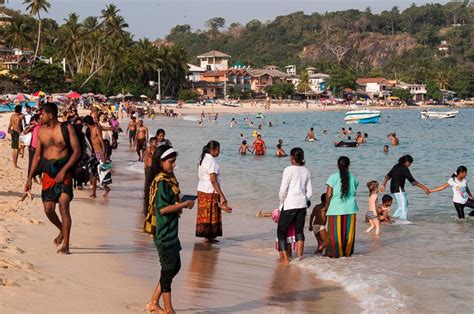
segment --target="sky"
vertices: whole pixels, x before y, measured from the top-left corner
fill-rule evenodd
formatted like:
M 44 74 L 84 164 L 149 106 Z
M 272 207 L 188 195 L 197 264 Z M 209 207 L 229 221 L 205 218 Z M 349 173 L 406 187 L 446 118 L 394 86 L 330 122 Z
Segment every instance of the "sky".
M 87 16 L 99 16 L 102 9 L 108 4 L 114 3 L 120 9 L 120 13 L 129 25 L 129 30 L 136 39 L 144 37 L 154 40 L 166 36 L 173 27 L 179 24 L 190 24 L 193 30 L 205 29 L 205 22 L 212 17 L 224 17 L 227 26 L 236 21 L 245 25 L 249 20 L 257 19 L 263 22 L 273 19 L 278 16 L 298 11 L 304 11 L 307 15 L 316 12 L 323 13 L 327 11 L 337 11 L 351 9 L 358 9 L 363 10 L 370 5 L 373 13 L 391 9 L 395 4 L 402 10 L 408 7 L 413 3 L 420 5 L 428 3 L 447 3 L 449 0 L 439 1 L 407 0 L 373 0 L 369 1 L 365 0 L 49 0 L 51 7 L 48 13 L 44 15 L 57 21 L 61 25 L 70 12 L 77 12 L 83 20 Z M 22 0 L 9 0 L 6 5 L 10 8 L 24 11 L 25 6 Z

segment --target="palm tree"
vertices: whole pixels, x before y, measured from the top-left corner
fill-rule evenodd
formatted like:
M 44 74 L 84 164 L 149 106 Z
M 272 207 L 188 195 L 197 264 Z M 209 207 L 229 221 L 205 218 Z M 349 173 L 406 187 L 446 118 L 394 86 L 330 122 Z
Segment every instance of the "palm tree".
M 120 11 L 114 4 L 108 4 L 105 9 L 101 10 L 101 14 L 102 14 L 101 18 L 103 19 L 103 22 L 110 22 L 111 19 L 117 16 Z
M 4 27 L 4 37 L 9 46 L 22 49 L 22 50 L 26 47 L 28 47 L 28 44 L 31 40 L 30 34 L 31 30 L 30 28 L 21 17 L 15 17 L 10 25 Z
M 51 5 L 50 4 L 47 0 L 24 0 L 23 4 L 27 5 L 26 9 L 29 10 L 31 15 L 36 15 L 38 20 L 38 33 L 37 42 L 33 63 L 34 63 L 37 57 L 38 51 L 40 46 L 41 34 L 41 18 L 40 14 L 42 10 L 43 11 L 47 12 Z
M 122 38 L 126 35 L 126 31 L 124 29 L 129 27 L 129 25 L 127 24 L 122 16 L 116 16 L 112 18 L 111 18 L 107 25 L 108 30 L 107 31 L 108 35 L 117 38 Z
M 309 76 L 307 71 L 303 70 L 300 75 L 299 77 L 299 81 L 297 85 L 297 91 L 300 92 L 306 92 L 310 89 Z

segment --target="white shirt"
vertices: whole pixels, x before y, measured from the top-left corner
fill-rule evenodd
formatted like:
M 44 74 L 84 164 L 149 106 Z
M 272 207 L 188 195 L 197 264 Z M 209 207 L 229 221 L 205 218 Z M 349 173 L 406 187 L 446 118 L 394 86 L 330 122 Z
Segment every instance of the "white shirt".
M 307 201 L 312 197 L 312 187 L 309 170 L 303 166 L 290 166 L 284 169 L 279 195 L 280 204 L 283 204 L 283 209 L 286 210 L 303 208 L 307 208 Z
M 216 174 L 217 178 L 217 181 L 220 185 L 220 178 L 219 174 L 220 174 L 219 166 L 213 156 L 209 154 L 206 154 L 200 166 L 198 171 L 199 181 L 197 191 L 207 193 L 214 193 L 215 191 L 210 178 L 210 174 Z
M 467 182 L 465 178 L 461 181 L 455 178 L 450 178 L 447 183 L 452 187 L 453 195 L 453 202 L 455 203 L 464 204 L 466 203 L 468 199 L 467 188 Z

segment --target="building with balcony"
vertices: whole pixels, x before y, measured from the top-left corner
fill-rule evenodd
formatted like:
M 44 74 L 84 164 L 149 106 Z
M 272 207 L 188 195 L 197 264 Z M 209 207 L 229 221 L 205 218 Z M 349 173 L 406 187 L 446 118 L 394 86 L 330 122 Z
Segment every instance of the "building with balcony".
M 413 100 L 416 101 L 424 101 L 425 96 L 427 92 L 425 84 L 411 84 L 400 81 L 396 84 L 396 88 L 400 88 L 402 89 L 409 90 L 411 95 L 413 96 Z
M 374 78 L 358 78 L 356 81 L 358 88 L 367 94 L 371 98 L 378 97 L 383 98 L 387 96 L 390 96 L 392 88 L 393 88 L 393 84 L 386 79 L 382 77 L 376 77 Z
M 213 50 L 208 52 L 201 55 L 197 56 L 200 62 L 200 67 L 206 69 L 206 71 L 212 71 L 227 70 L 229 67 L 229 60 L 231 56 L 216 50 Z

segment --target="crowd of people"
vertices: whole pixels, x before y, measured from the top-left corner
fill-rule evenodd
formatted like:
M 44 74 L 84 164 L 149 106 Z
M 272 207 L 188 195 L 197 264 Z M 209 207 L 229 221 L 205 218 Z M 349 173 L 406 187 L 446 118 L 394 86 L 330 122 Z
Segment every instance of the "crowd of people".
M 185 209 L 193 208 L 197 199 L 197 210 L 195 235 L 211 245 L 217 243 L 222 235 L 222 212 L 231 213 L 231 208 L 222 188 L 220 169 L 217 159 L 222 151 L 219 142 L 212 140 L 203 146 L 198 165 L 198 178 L 197 195 L 182 195 L 174 171 L 178 154 L 163 129 L 159 129 L 150 136 L 148 128 L 136 112 L 121 105 L 111 112 L 108 105 L 92 107 L 90 114 L 81 117 L 73 105 L 60 114 L 57 104 L 45 102 L 36 109 L 16 107 L 7 131 L 11 134 L 14 166 L 17 167 L 20 136 L 30 134 L 29 147 L 29 169 L 24 192 L 30 192 L 33 180 L 41 180 L 43 205 L 47 218 L 60 230 L 53 242 L 60 247 L 58 253 L 69 254 L 69 243 L 71 224 L 70 204 L 73 198 L 74 187 L 81 189 L 90 180 L 92 193 L 90 198 L 96 198 L 98 183 L 104 190 L 104 198 L 110 192 L 112 156 L 121 132 L 120 118 L 125 112 L 130 119 L 126 131 L 130 148 L 134 149 L 145 170 L 143 211 L 144 219 L 144 231 L 152 236 L 160 258 L 161 277 L 147 305 L 146 310 L 173 312 L 171 297 L 171 284 L 181 267 L 180 251 L 181 247 L 178 234 L 179 218 Z M 308 208 L 313 208 L 309 218 L 309 231 L 313 232 L 317 242 L 315 253 L 334 258 L 351 256 L 354 252 L 356 216 L 359 211 L 357 201 L 358 179 L 350 170 L 351 160 L 345 156 L 338 157 L 334 173 L 326 180 L 326 191 L 321 195 L 319 203 L 312 207 L 311 202 L 313 195 L 310 172 L 307 167 L 303 149 L 296 147 L 289 152 L 290 165 L 283 170 L 279 193 L 279 207 L 270 213 L 259 212 L 256 216 L 271 217 L 277 222 L 276 245 L 282 264 L 289 264 L 294 249 L 298 258 L 303 256 L 305 240 L 304 230 Z M 414 179 L 409 169 L 414 161 L 410 155 L 404 155 L 385 176 L 381 184 L 374 180 L 367 183 L 369 193 L 368 206 L 365 216 L 368 224 L 367 233 L 381 234 L 381 225 L 394 223 L 394 217 L 401 221 L 407 221 L 409 213 L 408 200 L 405 185 L 406 180 L 428 194 L 438 192 L 450 187 L 453 191 L 453 202 L 458 218 L 465 218 L 464 207 L 474 208 L 474 200 L 466 182 L 467 168 L 461 165 L 452 177 L 443 185 L 431 189 Z M 257 134 L 251 148 L 244 139 L 239 148 L 239 154 L 243 155 L 248 152 L 263 156 L 268 152 L 261 134 Z M 310 128 L 305 139 L 310 142 L 317 141 L 314 128 Z M 278 157 L 288 156 L 282 147 L 283 141 L 279 140 L 276 153 Z M 368 136 L 357 131 L 356 142 L 362 145 Z M 394 132 L 388 136 L 392 145 L 398 145 L 399 141 Z M 353 132 L 350 127 L 347 131 L 343 128 L 340 136 L 348 138 Z M 383 195 L 379 204 L 379 193 L 383 193 L 390 181 L 390 194 Z M 397 205 L 396 212 L 389 214 L 394 197 Z M 57 203 L 59 208 L 59 216 L 55 213 Z M 163 299 L 164 309 L 159 304 Z M 474 210 L 469 215 L 474 216 Z

